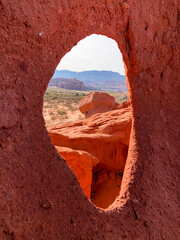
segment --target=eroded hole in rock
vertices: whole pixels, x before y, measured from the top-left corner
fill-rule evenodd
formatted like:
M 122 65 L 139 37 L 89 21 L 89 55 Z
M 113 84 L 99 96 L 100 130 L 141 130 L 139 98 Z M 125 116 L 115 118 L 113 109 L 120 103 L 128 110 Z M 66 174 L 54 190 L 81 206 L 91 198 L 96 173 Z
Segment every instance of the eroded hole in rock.
M 99 46 L 101 50 L 99 54 L 103 56 L 103 61 L 97 66 L 90 65 L 91 60 L 88 66 L 84 65 L 85 61 L 82 56 L 83 51 L 87 57 L 87 53 L 83 45 L 83 50 L 76 51 L 73 57 L 81 55 L 82 63 L 77 60 L 77 68 L 73 69 L 69 61 L 67 67 L 73 70 L 78 70 L 78 66 L 82 65 L 78 72 L 67 70 L 56 71 L 50 82 L 44 97 L 44 107 L 43 111 L 44 117 L 50 138 L 59 153 L 66 161 L 76 175 L 82 189 L 88 198 L 97 206 L 105 209 L 114 202 L 120 191 L 124 168 L 126 161 L 128 150 L 131 127 L 131 108 L 128 99 L 125 77 L 120 75 L 118 72 L 108 71 L 111 66 L 106 67 L 109 63 L 110 55 L 105 51 L 106 58 L 109 61 L 102 65 L 105 60 L 102 47 L 104 43 L 98 40 L 96 43 L 95 50 Z M 109 40 L 114 42 L 103 47 L 113 52 L 111 46 L 115 47 L 119 55 L 116 61 L 121 61 L 120 51 L 115 41 L 106 37 L 106 44 Z M 94 58 L 88 56 L 92 61 L 98 57 L 95 54 Z M 84 70 L 87 66 L 88 71 L 79 71 Z M 67 61 L 62 59 L 62 63 Z M 113 64 L 115 60 L 110 60 Z M 64 63 L 62 68 L 66 68 Z M 103 70 L 107 71 L 100 71 L 99 67 Z
M 109 169 L 104 165 L 100 163 L 96 165 L 93 169 L 93 174 L 91 188 L 91 194 L 90 198 L 93 203 L 97 206 L 102 208 L 106 208 L 115 201 L 116 198 L 119 194 L 123 173 L 122 171 L 112 170 Z

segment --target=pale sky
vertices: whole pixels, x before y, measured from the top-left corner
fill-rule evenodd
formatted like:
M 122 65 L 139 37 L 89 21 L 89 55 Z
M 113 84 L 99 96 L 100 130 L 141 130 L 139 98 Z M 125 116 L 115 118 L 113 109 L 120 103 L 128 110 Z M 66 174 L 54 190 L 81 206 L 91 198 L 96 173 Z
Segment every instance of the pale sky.
M 122 60 L 122 56 L 117 44 L 114 40 L 107 37 L 103 35 L 99 35 L 93 34 L 78 42 L 78 44 L 71 49 L 71 51 L 66 54 L 62 59 L 57 67 L 58 70 L 69 70 L 79 72 L 89 70 L 107 70 L 111 71 L 118 72 L 122 75 L 125 75 L 124 69 L 124 65 Z

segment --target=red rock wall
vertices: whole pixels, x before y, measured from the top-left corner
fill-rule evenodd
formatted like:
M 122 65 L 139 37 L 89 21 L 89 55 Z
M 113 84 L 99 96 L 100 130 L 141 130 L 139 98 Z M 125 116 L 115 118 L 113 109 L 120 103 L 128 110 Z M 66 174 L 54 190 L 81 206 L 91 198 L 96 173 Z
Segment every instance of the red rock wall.
M 68 89 L 73 90 L 85 90 L 85 86 L 84 86 L 83 82 L 80 81 L 74 78 L 73 79 L 57 78 L 52 78 L 49 83 L 48 86 L 54 86 L 60 88 Z
M 179 138 L 180 96 L 179 92 L 180 84 L 178 80 L 179 72 L 179 35 L 178 0 L 154 1 L 146 0 L 132 1 L 109 0 L 103 1 L 65 0 L 37 1 L 0 0 L 0 7 L 0 74 L 0 211 L 0 239 L 129 239 L 179 239 L 179 197 L 178 192 L 180 184 Z M 133 127 L 128 158 L 123 179 L 121 192 L 119 197 L 110 210 L 103 211 L 94 207 L 84 195 L 74 175 L 57 153 L 50 141 L 44 123 L 42 112 L 43 95 L 57 65 L 62 57 L 81 39 L 93 33 L 103 34 L 116 40 L 121 50 L 126 64 L 129 93 L 133 109 Z

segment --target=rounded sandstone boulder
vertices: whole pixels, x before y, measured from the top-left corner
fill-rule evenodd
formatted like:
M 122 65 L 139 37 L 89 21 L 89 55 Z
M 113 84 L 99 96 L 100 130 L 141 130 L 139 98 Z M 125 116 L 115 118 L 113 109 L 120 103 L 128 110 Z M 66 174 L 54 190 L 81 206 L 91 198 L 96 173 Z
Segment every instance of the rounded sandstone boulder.
M 100 92 L 94 92 L 90 93 L 80 101 L 79 105 L 79 109 L 85 116 L 85 118 L 88 118 L 97 113 L 102 113 L 116 109 L 118 104 L 115 102 L 115 98 L 106 93 Z

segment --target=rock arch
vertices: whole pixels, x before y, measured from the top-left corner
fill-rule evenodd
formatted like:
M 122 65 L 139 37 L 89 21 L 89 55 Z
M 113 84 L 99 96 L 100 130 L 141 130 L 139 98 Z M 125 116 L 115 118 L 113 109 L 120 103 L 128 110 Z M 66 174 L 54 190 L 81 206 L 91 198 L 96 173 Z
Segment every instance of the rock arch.
M 0 42 L 1 56 L 0 107 L 1 111 L 0 122 L 0 165 L 1 169 L 0 182 L 1 189 L 0 200 L 0 239 L 7 239 L 77 239 L 178 239 L 178 210 L 179 163 L 178 146 L 179 113 L 178 52 L 179 35 L 178 30 L 178 1 L 131 1 L 112 0 L 90 1 L 78 0 L 70 1 L 64 0 L 42 1 L 32 0 L 31 2 L 21 1 L 0 0 Z M 126 72 L 133 111 L 133 128 L 129 153 L 121 193 L 113 207 L 105 212 L 94 207 L 83 194 L 73 174 L 57 153 L 51 143 L 44 125 L 42 114 L 42 99 L 49 80 L 61 58 L 81 39 L 93 33 L 103 34 L 116 40 L 121 50 L 128 71 Z

